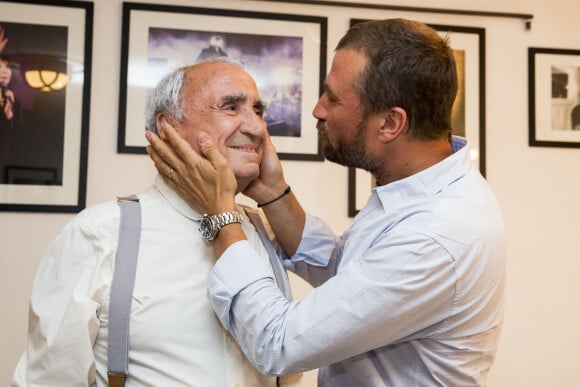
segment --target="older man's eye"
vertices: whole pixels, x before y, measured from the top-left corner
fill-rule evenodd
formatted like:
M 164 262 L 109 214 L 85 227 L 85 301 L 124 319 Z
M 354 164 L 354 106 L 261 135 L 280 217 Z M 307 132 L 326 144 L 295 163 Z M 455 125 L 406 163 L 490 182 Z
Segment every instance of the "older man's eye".
M 257 104 L 254 106 L 254 110 L 257 116 L 258 115 L 259 117 L 263 117 L 265 113 L 265 105 L 261 104 Z

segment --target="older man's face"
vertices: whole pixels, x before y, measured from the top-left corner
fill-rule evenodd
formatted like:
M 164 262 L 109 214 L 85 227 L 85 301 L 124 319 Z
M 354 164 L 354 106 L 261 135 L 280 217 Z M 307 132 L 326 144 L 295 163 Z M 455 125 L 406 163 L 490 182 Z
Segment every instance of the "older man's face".
M 227 158 L 231 165 L 238 182 L 238 191 L 242 190 L 253 180 L 259 176 L 259 168 L 262 157 L 262 142 L 266 133 L 266 124 L 263 118 L 263 105 L 253 79 L 239 67 L 232 64 L 220 62 L 206 62 L 187 69 L 182 93 L 186 108 L 186 118 L 175 126 L 182 137 L 186 139 L 195 150 L 199 151 L 197 140 L 199 133 L 203 130 L 209 133 L 223 155 Z

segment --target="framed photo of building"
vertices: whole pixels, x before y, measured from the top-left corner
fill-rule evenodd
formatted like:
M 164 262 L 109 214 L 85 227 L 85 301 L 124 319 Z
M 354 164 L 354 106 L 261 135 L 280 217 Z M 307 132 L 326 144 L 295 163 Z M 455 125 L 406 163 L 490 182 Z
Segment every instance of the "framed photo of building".
M 77 212 L 85 207 L 91 67 L 93 4 L 88 2 L 57 0 L 51 2 L 30 0 L 17 1 L 0 1 L 0 121 L 0 211 Z
M 162 76 L 175 68 L 213 57 L 226 57 L 242 64 L 244 68 L 255 80 L 266 107 L 265 120 L 272 139 L 281 159 L 292 160 L 322 160 L 316 128 L 316 122 L 310 113 L 319 96 L 326 69 L 326 18 L 318 16 L 254 12 L 231 9 L 217 9 L 130 3 L 123 3 L 123 35 L 119 110 L 118 153 L 145 153 L 146 142 L 144 138 L 146 108 L 151 91 Z
M 580 147 L 580 50 L 529 47 L 528 51 L 529 85 L 529 146 L 566 147 Z

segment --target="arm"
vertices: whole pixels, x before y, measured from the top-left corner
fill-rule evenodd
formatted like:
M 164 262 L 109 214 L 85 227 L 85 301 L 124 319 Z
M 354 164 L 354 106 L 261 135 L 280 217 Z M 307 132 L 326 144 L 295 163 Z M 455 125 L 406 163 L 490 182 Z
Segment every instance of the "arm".
M 282 263 L 286 269 L 296 274 L 306 281 L 314 287 L 318 287 L 336 274 L 337 261 L 341 248 L 341 241 L 327 224 L 320 219 L 308 214 L 306 218 L 303 235 L 298 249 L 292 257 L 282 256 Z
M 193 151 L 187 142 L 181 138 L 171 126 L 161 123 L 159 128 L 163 141 L 151 132 L 145 133 L 150 145 L 147 149 L 156 167 L 167 183 L 185 199 L 191 207 L 201 213 L 215 214 L 235 209 L 234 198 L 237 186 L 233 173 L 226 159 L 219 152 L 206 132 L 199 135 L 199 144 L 205 158 Z M 288 255 L 293 255 L 299 245 L 305 221 L 305 213 L 294 195 L 291 193 L 262 208 L 279 243 Z M 243 192 L 259 203 L 265 203 L 280 195 L 288 186 L 283 176 L 282 169 L 274 148 L 268 137 L 263 144 L 264 154 L 260 170 L 260 176 Z M 239 225 L 232 224 L 222 229 L 213 243 L 216 256 L 220 256 L 230 245 L 240 240 L 246 239 L 242 229 Z M 175 171 L 170 180 L 167 175 L 171 169 Z
M 314 290 L 302 302 L 288 302 L 276 286 L 271 275 L 259 264 L 260 260 L 245 238 L 239 225 L 227 225 L 213 243 L 218 258 L 209 281 L 209 289 L 212 306 L 224 327 L 234 336 L 247 356 L 260 371 L 270 374 L 299 372 L 331 363 L 402 340 L 411 335 L 428 335 L 428 329 L 447 317 L 450 312 L 455 281 L 452 264 L 444 249 L 427 236 L 411 234 L 406 237 L 394 233 L 381 237 L 367 250 L 353 242 L 349 245 L 356 250 L 350 253 L 339 243 L 329 243 L 335 256 L 349 257 L 349 264 L 342 264 L 336 275 Z M 235 191 L 227 188 L 228 165 L 210 143 L 200 137 L 200 148 L 208 160 L 192 152 L 188 144 L 179 145 L 179 138 L 168 130 L 165 134 L 167 144 L 148 132 L 150 154 L 161 174 L 166 176 L 171 167 L 177 171 L 169 182 L 197 211 L 213 213 L 232 210 Z M 294 234 L 303 229 L 305 222 L 299 219 L 303 212 L 293 195 L 287 195 L 267 209 L 269 219 L 275 223 L 278 238 L 284 234 L 284 223 L 296 220 L 299 225 L 290 233 L 294 236 L 283 247 L 291 254 L 302 249 L 295 242 L 306 239 L 299 235 L 297 239 Z M 268 169 L 273 158 L 271 153 L 265 160 L 258 183 L 249 188 L 248 194 L 260 203 L 276 197 L 287 187 L 280 171 L 278 176 Z M 413 270 L 424 265 L 422 258 L 433 255 L 426 270 Z M 291 214 L 280 223 L 274 218 Z M 363 235 L 379 233 L 380 230 L 371 229 Z M 187 199 L 199 194 L 199 200 Z
M 1 105 L 4 107 L 4 113 L 8 121 L 11 121 L 14 117 L 14 94 L 12 90 L 6 90 L 5 93 L 2 97 Z
M 165 122 L 159 122 L 158 128 L 163 140 L 150 132 L 146 132 L 146 138 L 150 145 L 147 150 L 155 166 L 166 183 L 174 189 L 193 209 L 202 214 L 206 213 L 211 215 L 236 210 L 235 197 L 237 190 L 237 182 L 230 166 L 227 161 L 213 145 L 207 133 L 202 132 L 199 137 L 200 149 L 210 144 L 206 151 L 210 154 L 211 162 L 196 153 L 186 141 L 178 135 L 174 128 Z M 213 243 L 215 254 L 219 257 L 227 247 L 238 241 L 247 239 L 245 234 L 240 224 L 234 223 L 222 229 Z
M 261 207 L 275 235 L 278 242 L 288 256 L 294 255 L 300 243 L 304 228 L 306 216 L 304 211 L 294 194 L 290 193 L 271 203 Z M 288 186 L 283 175 L 283 170 L 275 148 L 272 143 L 268 134 L 263 144 L 264 152 L 262 162 L 260 166 L 260 175 L 258 179 L 251 183 L 244 193 L 258 203 L 267 203 L 280 196 Z
M 233 245 L 217 262 L 210 278 L 209 288 L 212 305 L 224 327 L 234 336 L 247 356 L 260 371 L 269 374 L 281 374 L 304 371 L 326 365 L 407 339 L 426 337 L 439 328 L 438 324 L 450 315 L 455 287 L 455 271 L 449 255 L 432 239 L 419 235 L 404 236 L 400 234 L 381 237 L 376 244 L 356 257 L 350 254 L 349 264 L 341 268 L 336 275 L 314 290 L 303 301 L 288 303 L 282 298 L 270 279 L 259 269 L 254 252 L 243 242 Z M 430 257 L 429 264 L 424 262 L 425 255 Z M 419 264 L 424 270 L 415 270 Z
M 190 145 L 179 136 L 173 128 L 165 122 L 158 122 L 161 138 L 150 132 L 146 132 L 146 137 L 150 145 L 147 150 L 157 169 L 166 182 L 187 201 L 190 206 L 200 213 L 216 213 L 231 210 L 235 190 L 229 179 L 233 179 L 229 166 L 210 141 L 199 146 L 209 155 L 207 160 L 192 150 Z M 287 255 L 292 257 L 292 261 L 288 260 L 284 262 L 285 267 L 299 275 L 316 287 L 334 274 L 334 265 L 329 263 L 336 244 L 336 237 L 330 228 L 320 221 L 315 222 L 316 226 L 305 230 L 309 234 L 304 236 L 306 216 L 295 196 L 291 193 L 267 205 L 262 207 L 278 243 Z M 264 148 L 262 162 L 260 166 L 260 176 L 247 187 L 243 193 L 260 203 L 266 203 L 279 196 L 288 186 L 284 178 L 281 164 L 269 137 L 261 144 Z M 221 230 L 213 244 L 218 257 L 231 245 L 246 238 L 241 227 L 235 224 L 231 224 Z M 294 256 L 303 241 L 302 252 L 298 257 Z M 199 135 L 205 141 L 208 137 Z M 170 170 L 174 172 L 168 177 Z
M 89 241 L 97 236 L 92 231 L 74 221 L 63 229 L 42 258 L 35 276 L 30 301 L 29 323 L 26 347 L 15 371 L 13 385 L 18 386 L 52 386 L 57 385 L 84 386 L 91 385 L 95 380 L 95 361 L 93 353 L 93 347 L 99 324 L 97 316 L 98 305 L 92 283 L 96 280 L 95 268 L 100 247 Z
M 8 39 L 4 37 L 4 29 L 1 25 L 0 27 L 0 54 L 2 53 L 8 42 Z

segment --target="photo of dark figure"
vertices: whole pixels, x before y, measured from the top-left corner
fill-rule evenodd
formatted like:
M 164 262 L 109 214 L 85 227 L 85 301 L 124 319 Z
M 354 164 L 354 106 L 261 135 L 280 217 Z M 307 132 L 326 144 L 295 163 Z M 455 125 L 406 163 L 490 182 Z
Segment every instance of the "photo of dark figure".
M 53 90 L 46 86 L 44 91 L 31 86 L 26 82 L 25 73 L 30 70 L 47 70 L 60 72 L 66 74 L 67 42 L 68 34 L 67 27 L 63 27 L 5 22 L 0 19 L 0 163 L 0 184 L 57 185 L 62 185 L 64 147 L 65 99 L 66 87 L 59 90 Z
M 553 72 L 551 76 L 552 76 L 552 98 L 559 98 L 564 99 L 568 97 L 568 88 L 567 90 L 568 82 L 568 74 L 562 73 Z M 554 69 L 553 69 L 553 71 L 559 71 Z
M 575 130 L 580 130 L 580 104 L 577 104 L 572 110 L 571 115 L 572 129 Z
M 458 91 L 452 109 L 451 123 L 452 127 L 452 134 L 464 137 L 466 136 L 466 123 L 465 100 L 465 50 L 453 50 L 453 54 L 456 62 L 457 75 L 458 79 Z
M 154 78 L 168 72 L 174 67 L 216 57 L 226 57 L 243 65 L 245 70 L 253 76 L 266 106 L 264 118 L 271 136 L 292 137 L 301 137 L 303 42 L 301 37 L 260 35 L 159 28 L 150 28 L 148 40 L 148 69 Z
M 12 62 L 9 57 L 0 53 L 0 130 L 6 131 L 10 131 L 16 127 L 20 121 L 21 109 L 19 100 L 17 100 L 11 85 L 12 81 Z
M 560 65 L 551 65 L 551 129 L 557 131 L 566 131 L 570 130 L 575 131 L 580 130 L 580 66 L 561 64 Z
M 211 37 L 209 41 L 209 46 L 205 48 L 204 47 L 196 59 L 199 61 L 207 60 L 215 58 L 228 57 L 224 49 L 224 41 L 222 37 L 218 35 Z

